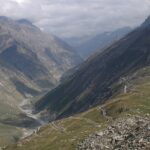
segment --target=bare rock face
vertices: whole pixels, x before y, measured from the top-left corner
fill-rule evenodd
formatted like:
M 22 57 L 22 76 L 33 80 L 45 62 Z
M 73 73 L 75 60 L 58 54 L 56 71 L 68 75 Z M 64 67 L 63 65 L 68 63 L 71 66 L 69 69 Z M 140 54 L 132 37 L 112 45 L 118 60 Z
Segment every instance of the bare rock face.
M 143 118 L 144 117 L 136 116 L 125 119 L 119 119 L 117 120 L 111 125 L 106 129 L 96 133 L 97 134 L 91 135 L 86 139 L 86 140 L 81 143 L 79 143 L 77 150 L 146 150 L 150 149 L 150 117 L 148 114 L 147 116 Z

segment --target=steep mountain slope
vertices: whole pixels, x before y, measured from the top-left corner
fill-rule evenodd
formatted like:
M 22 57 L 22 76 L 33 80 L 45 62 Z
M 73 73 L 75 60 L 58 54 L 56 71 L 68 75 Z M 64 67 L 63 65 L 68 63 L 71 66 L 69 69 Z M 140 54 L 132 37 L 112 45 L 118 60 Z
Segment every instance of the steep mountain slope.
M 34 97 L 42 94 L 55 87 L 59 82 L 60 77 L 65 71 L 78 64 L 81 60 L 80 58 L 72 48 L 58 38 L 44 33 L 30 22 L 27 20 L 23 19 L 15 21 L 9 18 L 1 16 L 0 19 L 0 122 L 3 127 L 4 125 L 7 132 L 7 127 L 13 130 L 16 126 L 21 127 L 25 127 L 28 125 L 34 125 L 35 123 L 33 118 L 26 116 L 20 107 L 21 103 L 25 101 L 28 101 Z M 10 140 L 12 141 L 13 137 L 10 136 Z M 10 127 L 12 124 L 14 127 Z M 1 137 L 5 138 L 3 135 Z M 9 126 L 5 126 L 6 124 Z
M 13 44 L 16 42 L 22 46 L 22 47 L 31 51 L 36 54 L 40 62 L 44 64 L 48 70 L 53 76 L 54 79 L 59 80 L 60 77 L 62 73 L 73 66 L 79 63 L 81 60 L 79 57 L 71 47 L 58 38 L 41 32 L 40 29 L 39 29 L 26 20 L 22 20 L 14 21 L 8 18 L 4 17 L 0 17 L 1 35 L 4 43 L 1 44 L 1 51 L 3 50 L 2 49 Z M 2 45 L 5 44 L 7 45 Z
M 47 112 L 55 118 L 50 118 L 50 119 L 66 117 L 71 115 L 75 113 L 81 112 L 88 109 L 88 108 L 104 102 L 113 95 L 118 92 L 120 86 L 116 82 L 122 79 L 122 82 L 127 82 L 125 77 L 130 73 L 135 71 L 138 69 L 149 65 L 150 61 L 150 50 L 149 52 L 150 44 L 149 42 L 150 38 L 150 24 L 147 25 L 143 27 L 143 25 L 132 32 L 118 42 L 114 44 L 108 48 L 102 53 L 93 57 L 86 61 L 70 79 L 59 86 L 53 90 L 44 97 L 38 102 L 36 104 L 36 111 L 42 111 Z
M 15 86 L 17 91 L 24 95 L 27 94 L 36 94 L 40 91 L 43 91 L 54 87 L 58 83 L 59 79 L 64 72 L 77 64 L 81 61 L 80 57 L 74 52 L 72 48 L 62 41 L 56 37 L 48 35 L 42 32 L 35 26 L 27 20 L 23 19 L 16 21 L 6 17 L 0 17 L 0 58 L 1 74 L 5 74 L 5 75 Z M 37 90 L 30 90 L 34 87 Z M 5 81 L 1 77 L 1 82 Z M 28 83 L 32 84 L 29 87 Z M 2 83 L 4 86 L 6 84 Z
M 112 147 L 108 148 L 107 142 L 115 141 L 111 145 L 121 142 L 121 147 L 126 141 L 131 147 L 122 148 L 122 150 L 130 149 L 132 147 L 136 145 L 139 149 L 145 150 L 149 146 L 147 141 L 149 137 L 149 126 L 150 118 L 150 103 L 149 99 L 150 95 L 149 91 L 150 89 L 150 67 L 146 67 L 141 69 L 134 73 L 130 74 L 130 78 L 128 81 L 129 86 L 126 94 L 123 89 L 124 85 L 122 82 L 121 87 L 121 91 L 107 102 L 103 105 L 90 109 L 86 112 L 53 122 L 46 126 L 39 129 L 36 133 L 14 145 L 6 147 L 6 150 L 59 150 L 91 149 L 92 150 L 99 146 L 107 146 L 107 150 L 108 149 L 112 150 Z M 147 132 L 140 132 L 143 126 L 147 129 Z M 105 137 L 104 134 L 110 134 L 110 136 Z M 125 133 L 128 128 L 129 130 L 129 134 Z M 136 131 L 141 133 L 135 136 Z M 100 141 L 103 140 L 102 144 L 96 142 Z M 134 144 L 131 144 L 132 140 L 135 140 Z M 145 134 L 146 135 L 142 138 L 141 134 Z M 130 130 L 130 123 L 132 125 Z M 96 140 L 98 137 L 98 141 Z
M 96 52 L 101 50 L 101 51 L 112 44 L 113 43 L 114 43 L 126 35 L 131 31 L 131 28 L 127 27 L 123 27 L 125 28 L 122 28 L 112 32 L 105 32 L 95 36 L 95 37 L 92 38 L 76 47 L 76 50 L 77 48 L 79 54 L 85 59 L 88 58 L 88 57 Z

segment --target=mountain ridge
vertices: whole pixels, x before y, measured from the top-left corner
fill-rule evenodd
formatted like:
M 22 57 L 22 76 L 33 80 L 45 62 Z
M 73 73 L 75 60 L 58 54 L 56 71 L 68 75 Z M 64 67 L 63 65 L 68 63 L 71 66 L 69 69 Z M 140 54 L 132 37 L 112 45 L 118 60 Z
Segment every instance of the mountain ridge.
M 150 28 L 143 28 L 139 27 L 117 42 L 109 47 L 105 51 L 90 58 L 84 63 L 81 66 L 73 76 L 67 81 L 66 81 L 56 88 L 50 92 L 38 102 L 36 103 L 36 107 L 37 111 L 47 111 L 51 115 L 55 114 L 56 118 L 62 118 L 68 116 L 87 110 L 88 108 L 102 103 L 118 91 L 118 87 L 113 84 L 128 74 L 137 70 L 145 66 L 149 65 L 150 61 L 149 43 L 150 35 L 149 37 Z M 77 84 L 80 83 L 80 85 Z
M 100 51 L 102 52 L 105 49 L 117 41 L 122 38 L 129 33 L 132 29 L 129 27 L 125 27 L 118 29 L 114 31 L 101 33 L 102 34 L 98 34 L 92 38 L 91 38 L 87 41 L 83 43 L 78 46 L 77 47 L 79 54 L 85 59 L 86 59 L 93 54 Z

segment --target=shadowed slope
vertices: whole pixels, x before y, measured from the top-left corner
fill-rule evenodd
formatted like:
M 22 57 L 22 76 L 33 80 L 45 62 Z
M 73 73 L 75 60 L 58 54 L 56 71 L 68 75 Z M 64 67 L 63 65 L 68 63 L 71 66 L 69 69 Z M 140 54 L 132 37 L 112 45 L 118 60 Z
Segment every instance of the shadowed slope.
M 150 28 L 149 24 L 146 26 L 142 26 L 138 28 L 116 43 L 111 46 L 102 53 L 92 57 L 84 63 L 72 77 L 72 78 L 67 81 L 59 86 L 51 92 L 49 93 L 38 102 L 37 101 L 36 108 L 38 112 L 44 110 L 48 111 L 50 115 L 54 115 L 58 118 L 64 117 L 79 112 L 83 111 L 87 109 L 92 106 L 102 103 L 118 91 L 119 86 L 115 86 L 115 83 L 125 76 L 132 72 L 136 71 L 136 70 L 145 66 L 149 65 L 150 61 L 150 42 L 149 44 L 150 38 Z

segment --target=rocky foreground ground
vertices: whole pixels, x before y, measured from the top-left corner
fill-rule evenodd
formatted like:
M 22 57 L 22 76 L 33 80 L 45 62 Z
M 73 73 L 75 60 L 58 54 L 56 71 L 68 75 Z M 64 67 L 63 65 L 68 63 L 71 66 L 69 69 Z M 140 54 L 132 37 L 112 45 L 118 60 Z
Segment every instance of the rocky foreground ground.
M 127 118 L 128 119 L 119 119 L 114 122 L 116 123 L 114 123 L 102 131 L 95 133 L 97 134 L 91 135 L 85 140 L 78 145 L 77 150 L 150 150 L 150 115 L 146 115 L 145 117 L 136 116 Z

